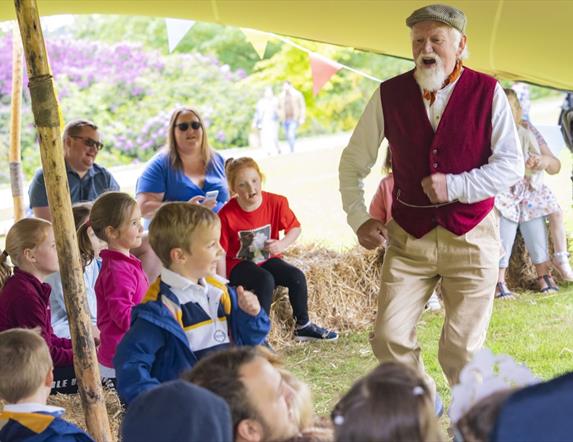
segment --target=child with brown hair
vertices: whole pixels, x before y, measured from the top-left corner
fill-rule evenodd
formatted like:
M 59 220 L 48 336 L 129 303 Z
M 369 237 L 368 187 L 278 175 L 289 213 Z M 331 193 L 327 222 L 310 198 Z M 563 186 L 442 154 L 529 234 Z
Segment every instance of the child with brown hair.
M 548 217 L 555 248 L 555 260 L 559 260 L 558 268 L 564 278 L 573 280 L 573 276 L 569 264 L 561 209 L 555 196 L 548 186 L 543 183 L 543 171 L 553 175 L 560 170 L 561 164 L 545 144 L 540 145 L 532 131 L 522 125 L 522 110 L 515 91 L 509 89 L 505 90 L 514 117 L 525 160 L 525 177 L 513 186 L 509 191 L 496 195 L 495 206 L 500 215 L 500 237 L 505 254 L 500 261 L 496 297 L 510 299 L 514 296 L 505 285 L 505 273 L 508 266 L 515 237 L 518 227 L 521 232 L 527 249 L 538 276 L 537 280 L 540 293 L 549 293 L 558 291 L 558 287 L 550 274 L 550 260 L 545 217 Z
M 61 417 L 64 412 L 63 408 L 46 405 L 54 377 L 52 372 L 53 366 L 49 350 L 45 342 L 36 331 L 15 328 L 0 333 L 0 398 L 6 402 L 0 414 L 0 442 L 14 442 L 26 440 L 39 442 L 46 441 L 66 441 L 89 442 L 94 440 L 80 429 L 74 425 L 65 421 Z
M 282 253 L 295 242 L 301 232 L 300 223 L 290 208 L 286 197 L 268 192 L 262 190 L 263 175 L 257 163 L 251 158 L 228 159 L 225 166 L 229 188 L 234 195 L 231 199 L 219 212 L 221 223 L 221 244 L 226 253 L 226 259 L 220 263 L 218 270 L 220 275 L 228 278 L 233 286 L 242 286 L 254 292 L 265 311 L 270 314 L 273 292 L 277 286 L 286 286 L 296 325 L 294 339 L 298 341 L 320 340 L 327 341 L 334 341 L 338 339 L 338 334 L 311 322 L 308 313 L 308 294 L 306 278 L 302 271 L 284 260 Z M 280 231 L 284 231 L 283 237 L 279 239 Z
M 260 305 L 255 295 L 239 287 L 235 289 L 227 285 L 227 280 L 215 276 L 216 267 L 223 253 L 220 243 L 220 221 L 216 214 L 206 207 L 184 203 L 165 203 L 156 213 L 150 225 L 149 234 L 150 245 L 163 264 L 160 276 L 150 287 L 142 304 L 133 310 L 131 327 L 119 345 L 114 360 L 117 376 L 117 386 L 120 397 L 127 403 L 131 402 L 137 395 L 161 383 L 178 378 L 184 371 L 191 368 L 207 354 L 236 345 L 257 345 L 265 342 L 270 326 L 270 320 Z
M 431 394 L 423 379 L 412 368 L 396 362 L 388 362 L 380 365 L 366 376 L 356 382 L 337 404 L 331 414 L 335 430 L 335 440 L 341 442 L 358 442 L 365 441 L 388 442 L 412 442 L 439 441 L 443 439 L 439 431 Z
M 90 260 L 86 259 L 82 256 L 82 264 L 85 288 L 93 335 L 96 339 L 96 343 L 99 343 L 99 330 L 97 327 L 97 304 L 95 292 L 95 285 L 101 265 L 99 258 L 99 253 L 105 243 L 96 238 L 90 226 L 88 231 L 95 254 L 95 258 Z M 57 336 L 70 339 L 70 332 L 68 316 L 64 300 L 63 290 L 60 272 L 55 272 L 47 277 L 45 281 L 51 286 L 50 304 L 51 310 L 51 321 L 54 332 Z M 76 231 L 88 220 L 92 204 L 90 203 L 81 203 L 73 206 L 72 209 Z
M 53 333 L 49 303 L 51 288 L 44 281 L 48 275 L 59 270 L 58 260 L 53 230 L 50 222 L 34 218 L 26 218 L 18 221 L 10 229 L 6 237 L 6 247 L 0 256 L 0 331 L 16 328 L 39 328 L 50 351 L 54 367 L 55 391 L 63 393 L 75 393 L 77 388 L 73 364 L 72 344 L 69 339 L 59 338 Z M 9 256 L 14 266 L 13 272 L 6 260 Z
M 134 306 L 140 303 L 149 285 L 147 278 L 142 268 L 141 261 L 131 254 L 129 250 L 141 246 L 143 230 L 140 210 L 135 200 L 124 192 L 109 192 L 101 195 L 93 204 L 88 221 L 81 225 L 78 231 L 78 238 L 81 255 L 87 260 L 93 260 L 95 253 L 89 235 L 89 228 L 91 228 L 96 237 L 107 243 L 108 248 L 99 252 L 103 263 L 95 285 L 97 304 L 97 325 L 100 331 L 100 345 L 97 351 L 101 376 L 114 382 L 115 374 L 112 361 L 115 354 L 117 345 L 129 328 L 131 320 L 131 311 Z

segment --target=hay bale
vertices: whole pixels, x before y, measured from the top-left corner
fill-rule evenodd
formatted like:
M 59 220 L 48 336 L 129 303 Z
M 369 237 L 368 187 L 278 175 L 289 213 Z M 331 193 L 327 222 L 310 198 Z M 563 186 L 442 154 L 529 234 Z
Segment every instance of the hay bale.
M 68 421 L 87 431 L 84 413 L 81 404 L 81 400 L 79 394 L 71 394 L 69 395 L 59 394 L 49 396 L 47 404 L 64 408 L 66 411 L 63 418 Z M 120 425 L 125 411 L 115 390 L 111 389 L 104 389 L 104 399 L 110 422 L 110 425 L 113 441 L 116 442 L 120 440 Z
M 526 247 L 521 233 L 518 231 L 515 239 L 509 264 L 506 274 L 506 281 L 510 290 L 530 290 L 537 291 L 539 288 L 537 282 L 537 274 Z M 558 271 L 553 270 L 551 273 L 558 284 L 564 282 Z M 549 253 L 551 257 L 554 252 L 553 242 L 549 231 Z M 571 246 L 571 238 L 567 238 L 569 249 Z
M 289 250 L 286 260 L 304 271 L 307 279 L 309 299 L 309 312 L 311 319 L 324 326 L 342 331 L 362 329 L 372 325 L 376 312 L 383 250 L 368 251 L 358 246 L 344 252 L 339 253 L 315 244 L 300 245 Z M 278 349 L 293 342 L 292 335 L 294 327 L 287 289 L 280 287 L 275 291 L 271 312 L 272 328 L 269 339 L 272 345 Z

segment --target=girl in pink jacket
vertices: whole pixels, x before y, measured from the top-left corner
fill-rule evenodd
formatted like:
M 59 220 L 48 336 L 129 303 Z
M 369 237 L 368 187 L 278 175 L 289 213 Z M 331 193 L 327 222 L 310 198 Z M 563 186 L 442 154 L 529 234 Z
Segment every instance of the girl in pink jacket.
M 97 238 L 108 243 L 108 249 L 100 252 L 102 266 L 95 287 L 97 302 L 97 326 L 100 331 L 100 345 L 98 349 L 98 359 L 102 378 L 114 381 L 115 373 L 112 362 L 117 346 L 129 328 L 131 320 L 131 311 L 134 305 L 139 304 L 146 292 L 149 284 L 139 259 L 130 254 L 130 250 L 141 245 L 143 233 L 140 210 L 135 200 L 126 193 L 116 192 L 109 192 L 101 195 L 94 203 L 88 221 L 81 226 L 78 232 L 81 254 L 89 260 L 93 258 L 93 251 L 87 230 L 90 226 Z

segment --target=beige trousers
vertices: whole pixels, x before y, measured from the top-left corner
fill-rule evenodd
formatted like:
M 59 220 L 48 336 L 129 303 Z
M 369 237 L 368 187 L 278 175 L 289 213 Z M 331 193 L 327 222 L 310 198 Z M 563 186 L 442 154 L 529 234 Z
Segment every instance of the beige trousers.
M 499 230 L 497 218 L 493 210 L 475 228 L 463 235 L 457 236 L 439 226 L 419 239 L 408 234 L 393 220 L 388 224 L 389 244 L 383 261 L 381 286 L 378 301 L 378 310 L 373 333 L 369 336 L 375 356 L 382 362 L 396 361 L 409 365 L 424 375 L 430 389 L 435 393 L 435 382 L 425 371 L 416 334 L 416 326 L 439 278 L 442 277 L 441 288 L 445 312 L 445 319 L 440 338 L 438 360 L 451 387 L 458 383 L 460 371 L 471 358 L 474 352 L 481 348 L 484 343 L 492 310 L 500 256 Z

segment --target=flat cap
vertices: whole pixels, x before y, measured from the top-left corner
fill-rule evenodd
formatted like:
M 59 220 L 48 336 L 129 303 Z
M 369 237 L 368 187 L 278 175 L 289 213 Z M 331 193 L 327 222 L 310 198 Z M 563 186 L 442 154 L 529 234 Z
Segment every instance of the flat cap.
M 463 34 L 465 34 L 466 20 L 465 14 L 460 10 L 447 5 L 435 4 L 433 5 L 429 5 L 414 11 L 406 20 L 406 25 L 411 28 L 417 23 L 424 21 L 437 21 L 448 25 L 458 30 Z

